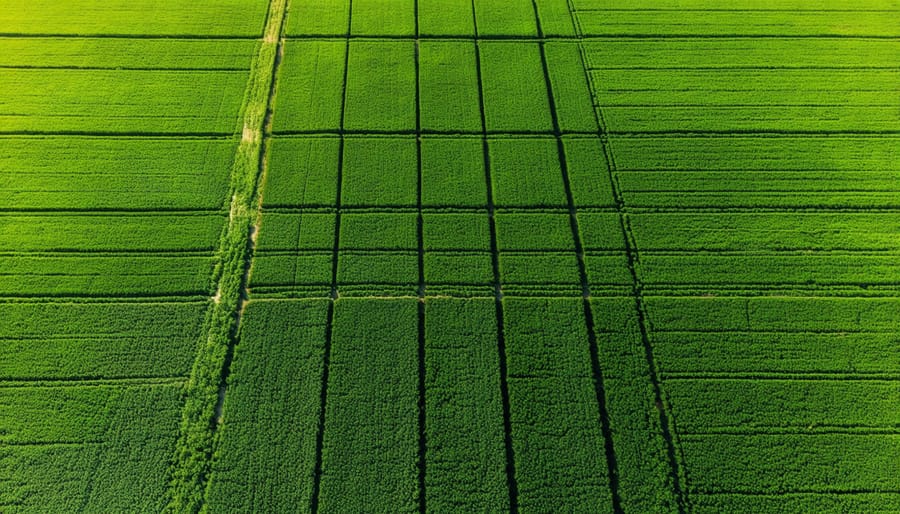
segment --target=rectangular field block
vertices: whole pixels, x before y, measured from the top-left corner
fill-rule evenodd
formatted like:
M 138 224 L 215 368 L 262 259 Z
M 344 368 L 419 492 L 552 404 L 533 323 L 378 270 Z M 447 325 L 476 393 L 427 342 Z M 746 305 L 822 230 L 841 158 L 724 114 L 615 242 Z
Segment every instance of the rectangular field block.
M 342 204 L 346 206 L 367 207 L 415 207 L 417 203 L 418 171 L 417 164 L 417 149 L 415 139 L 411 138 L 348 138 L 345 143 L 342 183 Z
M 457 139 L 424 136 L 421 141 L 422 191 L 422 207 L 486 207 L 487 197 L 485 169 L 485 158 L 482 141 L 478 139 Z

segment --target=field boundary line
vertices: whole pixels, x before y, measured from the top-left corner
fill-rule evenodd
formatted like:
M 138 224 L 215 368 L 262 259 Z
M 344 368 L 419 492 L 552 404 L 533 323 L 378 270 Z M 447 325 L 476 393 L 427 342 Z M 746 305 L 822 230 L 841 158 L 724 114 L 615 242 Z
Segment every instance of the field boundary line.
M 486 208 L 488 219 L 492 273 L 492 286 L 494 293 L 495 313 L 497 325 L 497 344 L 499 371 L 499 379 L 503 417 L 506 480 L 509 497 L 509 513 L 518 514 L 518 485 L 516 477 L 515 452 L 512 440 L 512 427 L 510 413 L 510 403 L 505 334 L 503 320 L 503 295 L 500 272 L 496 221 L 489 147 L 489 135 L 487 130 L 480 41 L 475 0 L 471 0 L 471 4 L 474 36 L 476 77 L 478 86 L 478 97 L 481 128 L 481 137 L 486 189 Z
M 352 27 L 353 0 L 348 0 L 348 11 L 346 37 L 341 39 L 345 48 L 342 82 L 338 152 L 338 162 L 334 210 L 335 226 L 332 250 L 332 265 L 328 296 L 330 300 L 327 316 L 327 326 L 320 391 L 320 402 L 316 435 L 313 474 L 313 485 L 309 501 L 309 511 L 313 514 L 317 514 L 319 510 L 323 469 L 324 434 L 326 426 L 326 413 L 331 354 L 334 326 L 335 303 L 339 296 L 338 286 L 341 216 L 344 159 L 346 138 L 344 132 L 346 112 L 350 43 L 349 37 Z
M 587 39 L 584 35 L 576 10 L 571 8 L 570 12 L 575 22 L 578 39 L 578 46 L 585 80 L 592 96 L 600 146 L 607 165 L 607 171 L 615 203 L 615 209 L 624 241 L 624 247 L 628 270 L 632 280 L 632 296 L 635 303 L 635 314 L 647 365 L 648 376 L 652 386 L 658 413 L 659 431 L 664 443 L 669 471 L 668 476 L 679 514 L 690 511 L 686 496 L 686 485 L 682 485 L 684 456 L 679 454 L 680 447 L 674 438 L 674 421 L 668 413 L 658 376 L 659 373 L 653 355 L 642 292 L 642 283 L 640 275 L 637 250 L 631 228 L 616 165 L 613 156 L 609 138 L 610 131 L 604 118 L 601 105 L 596 101 L 597 91 L 593 76 L 588 68 L 588 61 L 584 44 Z M 568 0 L 570 6 L 574 8 L 574 0 Z
M 219 261 L 213 274 L 217 286 L 205 320 L 203 340 L 199 343 L 195 361 L 186 388 L 180 430 L 170 471 L 169 498 L 165 511 L 170 513 L 197 512 L 204 508 L 205 493 L 215 449 L 217 432 L 224 398 L 223 390 L 245 300 L 256 213 L 257 182 L 265 165 L 265 132 L 274 92 L 274 82 L 280 60 L 278 56 L 282 47 L 285 16 L 289 0 L 270 0 L 264 33 L 248 79 L 243 106 L 243 136 L 237 148 L 230 178 L 230 205 L 228 221 L 222 233 L 218 253 Z
M 540 41 L 538 45 L 556 146 L 566 200 L 569 221 L 577 262 L 591 365 L 592 379 L 598 413 L 598 420 L 601 432 L 613 512 L 618 514 L 623 512 L 619 487 L 619 476 L 618 463 L 613 441 L 607 404 L 603 371 L 600 363 L 598 342 L 595 329 L 594 316 L 591 300 L 591 290 L 585 262 L 585 252 L 578 221 L 578 213 L 572 190 L 562 130 L 559 119 L 545 46 L 543 28 L 536 0 L 532 0 L 537 30 Z M 574 30 L 575 23 L 574 14 L 570 11 Z M 593 94 L 589 87 L 587 93 Z

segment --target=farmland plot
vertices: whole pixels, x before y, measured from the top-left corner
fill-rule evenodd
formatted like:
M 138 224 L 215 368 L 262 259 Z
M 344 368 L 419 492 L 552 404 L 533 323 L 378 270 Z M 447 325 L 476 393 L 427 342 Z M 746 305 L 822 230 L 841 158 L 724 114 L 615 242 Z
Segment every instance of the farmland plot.
M 0 2 L 0 218 L 0 413 L 0 510 L 16 512 L 223 511 L 400 512 L 891 512 L 900 509 L 898 263 L 898 144 L 897 1 L 821 2 L 639 0 L 624 5 L 606 0 L 351 0 L 31 2 Z

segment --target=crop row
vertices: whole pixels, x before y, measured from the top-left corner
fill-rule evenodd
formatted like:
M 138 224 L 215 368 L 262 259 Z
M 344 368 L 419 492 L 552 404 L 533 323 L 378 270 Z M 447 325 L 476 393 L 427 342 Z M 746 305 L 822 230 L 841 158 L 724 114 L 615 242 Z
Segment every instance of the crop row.
M 232 134 L 237 132 L 237 122 L 248 74 L 244 71 L 87 70 L 57 69 L 8 69 L 0 69 L 0 89 L 11 92 L 0 99 L 0 126 L 3 132 L 34 132 L 39 133 L 80 132 L 103 133 L 131 132 L 144 133 L 211 133 Z
M 896 235 L 900 227 L 900 215 L 892 212 L 878 213 L 805 213 L 783 212 L 779 213 L 641 213 L 629 215 L 637 247 L 642 251 L 672 250 L 685 251 L 740 251 L 771 252 L 800 250 L 819 251 L 847 250 L 852 251 L 897 251 L 900 247 Z
M 765 433 L 783 429 L 804 433 L 833 429 L 850 430 L 857 428 L 873 428 L 893 431 L 900 423 L 900 414 L 894 406 L 900 401 L 900 388 L 896 380 L 845 380 L 839 379 L 793 380 L 789 379 L 755 380 L 728 378 L 714 379 L 664 380 L 663 385 L 674 422 L 682 435 L 686 434 L 731 431 L 745 433 Z
M 0 387 L 0 439 L 4 464 L 0 476 L 5 484 L 2 499 L 4 509 L 27 512 L 124 511 L 159 511 L 165 503 L 167 482 L 167 465 L 171 455 L 182 403 L 181 388 L 176 385 L 143 385 L 79 386 L 60 385 L 52 387 Z
M 780 10 L 756 10 L 682 9 L 673 11 L 661 9 L 584 10 L 576 13 L 583 34 L 587 36 L 657 36 L 663 37 L 720 36 L 806 36 L 877 37 L 895 37 L 900 35 L 898 28 L 883 12 L 859 10 L 849 15 L 841 10 L 787 10 L 779 4 Z
M 316 502 L 321 511 L 343 511 L 358 508 L 398 511 L 416 509 L 419 503 L 417 460 L 425 458 L 425 501 L 432 508 L 464 506 L 474 510 L 508 508 L 504 422 L 495 302 L 491 300 L 429 299 L 424 306 L 424 340 L 420 341 L 418 304 L 413 300 L 340 300 L 334 304 L 333 335 L 326 336 L 326 301 L 252 302 L 242 333 L 225 408 L 225 422 L 210 489 L 210 505 L 243 505 L 248 508 L 270 508 Z M 609 506 L 608 478 L 585 323 L 570 325 L 569 319 L 579 319 L 582 307 L 578 301 L 517 300 L 504 302 L 509 401 L 509 424 L 520 507 L 540 510 L 550 505 L 592 505 L 602 510 Z M 319 418 L 324 415 L 319 496 L 313 500 Z M 238 450 L 249 444 L 274 450 L 259 461 Z M 424 455 L 419 454 L 419 430 L 424 431 Z M 322 393 L 323 363 L 327 364 L 326 390 Z M 289 396 L 305 398 L 303 403 L 283 401 Z M 325 394 L 324 414 L 320 409 L 319 394 Z M 420 426 L 419 407 L 424 408 L 424 426 Z M 330 341 L 327 362 L 324 357 L 325 341 Z M 416 358 L 422 343 L 422 369 Z M 263 342 L 269 347 L 273 351 L 258 351 Z M 283 334 L 273 341 L 271 333 Z
M 456 41 L 420 41 L 418 57 L 413 41 L 352 41 L 346 44 L 332 41 L 289 41 L 279 87 L 278 106 L 274 127 L 277 132 L 317 132 L 338 130 L 392 132 L 416 130 L 416 90 L 418 73 L 422 131 L 478 133 L 482 131 L 477 52 L 479 56 L 486 130 L 496 132 L 551 132 L 553 128 L 539 45 L 535 43 L 484 41 L 477 43 Z M 564 132 L 595 132 L 596 128 L 589 92 L 577 44 L 557 42 L 545 44 L 548 71 L 557 107 L 560 129 Z M 345 89 L 336 86 L 342 83 L 346 71 Z
M 673 374 L 736 373 L 750 372 L 763 373 L 900 373 L 900 349 L 896 344 L 897 334 L 893 332 L 798 332 L 756 331 L 722 333 L 679 330 L 675 331 L 657 331 L 652 335 L 654 352 L 662 375 Z
M 4 0 L 0 5 L 0 33 L 33 35 L 46 34 L 69 36 L 113 35 L 168 36 L 237 36 L 252 37 L 261 35 L 268 5 L 267 0 L 167 0 L 163 2 L 152 0 L 74 0 L 63 4 L 52 0 L 36 0 L 23 4 L 17 0 Z
M 644 106 L 606 107 L 604 113 L 611 132 L 655 132 L 678 131 L 744 132 L 789 131 L 812 132 L 894 132 L 900 128 L 894 107 L 885 105 L 863 105 L 847 106 L 842 104 L 805 106 L 801 105 L 782 105 L 776 95 L 766 105 L 748 106 L 737 104 L 722 106 L 704 104 L 702 98 L 709 95 L 700 93 L 693 106 Z
M 233 159 L 236 142 L 225 140 L 41 137 L 7 137 L 0 140 L 0 200 L 6 207 L 21 210 L 83 209 L 134 209 L 209 210 L 221 208 L 227 194 L 227 173 Z
M 211 256 L 178 257 L 130 256 L 100 256 L 70 255 L 42 256 L 15 255 L 4 257 L 4 267 L 0 274 L 3 278 L 0 288 L 0 296 L 98 296 L 211 295 L 211 276 L 214 262 Z
M 341 251 L 337 258 L 336 285 L 345 294 L 355 290 L 366 295 L 393 294 L 388 291 L 401 291 L 406 295 L 414 293 L 419 283 L 418 254 L 414 251 Z M 507 293 L 514 293 L 533 286 L 540 286 L 548 288 L 561 287 L 571 295 L 581 293 L 578 264 L 575 253 L 544 252 L 536 253 L 508 252 L 499 255 L 499 268 L 500 282 Z M 321 287 L 332 284 L 333 261 L 330 253 L 313 253 L 304 251 L 301 255 L 260 255 L 255 258 L 251 286 L 254 292 L 264 293 L 274 288 L 287 288 L 314 289 L 321 292 L 316 296 L 325 296 L 328 290 Z M 425 289 L 443 286 L 466 286 L 461 289 L 471 292 L 484 289 L 470 286 L 485 286 L 494 283 L 491 253 L 474 251 L 427 252 L 423 257 Z M 614 256 L 595 256 L 590 260 L 589 273 L 600 286 L 628 285 L 630 280 L 624 269 L 624 257 Z M 383 289 L 378 286 L 396 286 Z
M 8 67 L 43 68 L 59 67 L 94 68 L 188 69 L 192 70 L 215 69 L 249 69 L 251 59 L 257 48 L 257 42 L 250 40 L 235 40 L 223 39 L 215 40 L 120 38 L 63 38 L 5 37 L 0 39 L 0 66 Z
M 679 298 L 656 296 L 647 296 L 645 301 L 649 315 L 649 321 L 653 331 L 696 331 L 743 332 L 747 331 L 786 332 L 896 332 L 900 327 L 900 319 L 895 315 L 900 302 L 900 298 L 836 298 L 814 297 L 773 297 L 727 298 L 705 297 Z
M 7 357 L 0 365 L 0 378 L 13 379 L 106 378 L 186 375 L 190 368 L 206 308 L 205 302 L 178 303 L 34 303 L 0 303 L 0 314 L 5 321 L 0 329 L 0 346 Z
M 146 252 L 159 251 L 210 251 L 214 249 L 221 231 L 223 220 L 223 215 L 184 215 L 164 214 L 142 215 L 137 214 L 124 216 L 104 214 L 91 215 L 43 214 L 2 214 L 0 218 L 0 252 L 57 252 L 122 251 Z
M 756 40 L 749 46 L 746 38 L 713 38 L 707 39 L 687 38 L 626 39 L 582 40 L 588 67 L 592 69 L 635 68 L 656 68 L 679 69 L 706 68 L 754 68 L 760 71 L 771 68 L 892 68 L 900 51 L 900 42 L 889 39 L 835 38 L 768 38 Z M 732 4 L 717 4 L 716 8 L 726 8 Z
M 381 213 L 344 213 L 341 218 L 340 250 L 418 250 L 417 225 L 421 215 L 422 231 L 422 244 L 425 251 L 490 251 L 489 219 L 486 213 Z M 570 221 L 568 214 L 526 213 L 502 213 L 495 214 L 498 251 L 574 251 Z M 332 250 L 334 242 L 335 215 L 327 213 L 306 213 L 296 214 L 266 213 L 263 218 L 257 250 L 261 252 L 315 250 Z M 579 216 L 584 225 L 582 234 L 586 247 L 595 250 L 623 250 L 623 243 L 616 216 L 610 213 L 590 213 Z
M 641 256 L 640 267 L 642 274 L 642 281 L 645 285 L 657 287 L 692 285 L 759 287 L 790 284 L 827 287 L 837 285 L 898 285 L 900 281 L 900 263 L 896 254 L 872 255 L 847 254 L 841 255 L 820 254 L 816 255 L 727 255 L 705 254 L 660 255 L 644 252 Z
M 342 206 L 388 208 L 417 206 L 418 175 L 417 145 L 414 137 L 361 138 L 353 137 L 344 140 L 341 201 Z M 488 146 L 494 205 L 499 208 L 534 207 L 566 208 L 567 204 L 564 180 L 556 141 L 548 138 L 489 138 Z M 330 207 L 335 206 L 340 140 L 327 138 L 291 138 L 274 138 L 264 190 L 264 207 Z M 479 140 L 425 136 L 421 143 L 422 207 L 486 207 L 487 194 L 482 144 Z M 603 208 L 615 205 L 607 169 L 596 164 L 604 160 L 598 138 L 563 138 L 564 154 L 572 194 L 578 206 Z
M 681 446 L 688 471 L 690 493 L 718 493 L 777 494 L 795 492 L 839 493 L 876 492 L 889 492 L 894 494 L 874 501 L 874 512 L 890 510 L 888 506 L 896 503 L 896 493 L 900 488 L 900 461 L 897 457 L 900 446 L 900 434 L 795 434 L 791 435 L 783 434 L 716 434 L 712 435 L 685 435 L 681 437 Z
M 315 0 L 292 7 L 287 26 L 288 36 L 342 36 L 348 33 L 355 36 L 414 36 L 418 25 L 419 33 L 426 36 L 447 36 L 474 37 L 476 20 L 479 36 L 510 36 L 533 37 L 538 36 L 534 6 L 530 0 L 516 0 L 512 2 L 497 0 L 483 0 L 473 4 L 470 0 L 420 0 L 417 4 L 411 0 L 400 2 L 388 2 L 384 0 L 362 0 L 352 2 L 352 25 L 349 0 Z M 536 0 L 536 4 L 544 35 L 573 36 L 575 32 L 566 0 Z

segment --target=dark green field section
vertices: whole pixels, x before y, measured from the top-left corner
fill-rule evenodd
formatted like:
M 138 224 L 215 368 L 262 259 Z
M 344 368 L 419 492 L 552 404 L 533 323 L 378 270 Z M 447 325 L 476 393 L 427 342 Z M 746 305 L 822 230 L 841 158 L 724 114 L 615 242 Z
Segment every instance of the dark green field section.
M 900 148 L 898 0 L 835 1 L 587 0 L 74 0 L 69 2 L 0 0 L 0 312 L 0 512 L 612 513 L 900 512 Z

